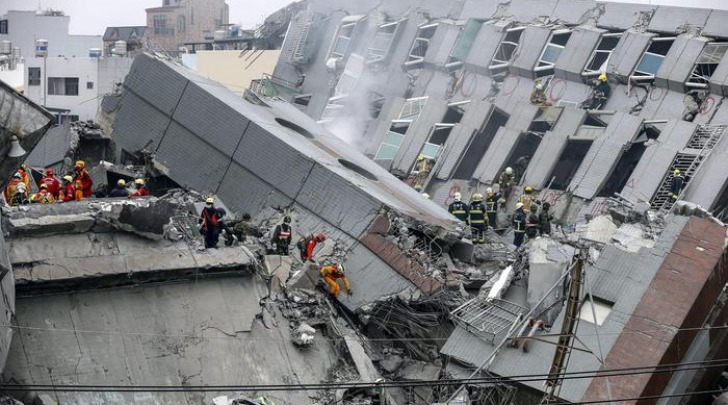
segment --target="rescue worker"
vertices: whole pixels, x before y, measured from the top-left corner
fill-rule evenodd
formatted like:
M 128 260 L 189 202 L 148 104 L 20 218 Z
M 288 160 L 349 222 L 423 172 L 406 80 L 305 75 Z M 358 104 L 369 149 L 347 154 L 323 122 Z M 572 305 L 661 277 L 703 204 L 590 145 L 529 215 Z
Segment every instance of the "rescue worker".
M 20 169 L 19 167 L 18 171 L 21 175 L 23 183 L 25 184 L 26 196 L 27 196 L 30 191 L 30 177 L 29 175 L 27 166 L 25 164 L 21 164 Z
M 248 213 L 244 213 L 241 221 L 235 222 L 233 226 L 234 233 L 239 241 L 244 242 L 247 236 L 257 236 L 254 228 L 251 223 L 251 215 Z
M 485 232 L 488 226 L 488 220 L 485 214 L 486 208 L 483 202 L 483 195 L 479 193 L 475 193 L 472 197 L 472 201 L 469 208 L 469 221 L 472 231 L 472 240 L 473 244 L 480 244 L 485 243 Z
M 605 105 L 607 101 L 611 94 L 611 87 L 609 86 L 608 79 L 606 74 L 601 74 L 596 81 L 592 83 L 592 96 L 590 100 L 585 104 L 585 108 L 594 110 L 599 109 Z
M 462 202 L 462 196 L 460 192 L 456 192 L 454 195 L 454 200 L 448 207 L 448 211 L 453 215 L 459 220 L 465 222 L 467 225 L 469 222 L 469 209 L 468 205 Z
M 298 241 L 297 246 L 300 252 L 300 257 L 303 262 L 309 261 L 314 262 L 313 254 L 316 247 L 319 243 L 323 243 L 326 239 L 325 233 L 320 233 L 317 235 L 312 237 L 310 236 L 305 236 Z
M 41 183 L 40 187 L 39 192 L 30 197 L 30 203 L 37 203 L 46 204 L 55 202 L 53 195 L 49 192 L 48 187 L 45 183 Z
M 90 198 L 93 193 L 92 186 L 93 188 L 93 181 L 88 170 L 87 169 L 84 161 L 79 160 L 75 162 L 74 171 L 76 179 L 80 180 L 82 195 L 83 198 Z
M 59 199 L 60 193 L 60 182 L 57 177 L 56 177 L 52 168 L 47 168 L 45 174 L 45 176 L 41 179 L 41 183 L 46 184 L 48 192 L 52 195 L 54 199 Z
M 486 208 L 486 212 L 488 219 L 489 226 L 493 227 L 493 228 L 497 227 L 497 215 L 498 203 L 502 195 L 500 192 L 494 193 L 493 189 L 489 187 L 486 191 L 486 198 L 485 202 Z
M 24 183 L 21 181 L 17 186 L 17 190 L 10 201 L 10 205 L 13 206 L 26 205 L 30 203 L 27 197 L 27 190 Z
M 536 197 L 533 193 L 533 188 L 530 186 L 525 186 L 524 189 L 524 193 L 519 198 L 518 202 L 523 203 L 523 208 L 525 212 L 531 212 L 531 205 L 538 205 L 539 203 Z
M 200 218 L 198 220 L 198 224 L 201 224 L 200 232 L 204 237 L 205 248 L 216 248 L 219 238 L 219 231 L 218 223 L 220 219 L 218 210 L 214 205 L 214 200 L 211 196 L 206 199 L 206 207 L 202 210 Z
M 523 203 L 520 202 L 516 204 L 516 210 L 514 214 L 512 219 L 514 230 L 514 240 L 513 244 L 517 247 L 521 246 L 524 240 L 526 229 L 525 230 L 526 215 L 523 209 Z
M 526 235 L 528 236 L 529 240 L 534 238 L 538 236 L 540 228 L 538 213 L 538 206 L 534 204 L 530 206 L 530 213 L 527 214 L 526 223 Z
M 521 180 L 524 175 L 531 159 L 530 155 L 526 154 L 517 159 L 515 163 L 516 169 L 516 179 Z
M 504 172 L 503 171 L 499 177 L 499 191 L 506 199 L 510 197 L 512 190 L 513 185 L 514 187 L 515 181 L 515 175 L 514 171 L 511 167 L 507 167 Z
M 292 240 L 291 217 L 289 216 L 285 216 L 282 224 L 280 224 L 275 227 L 271 241 L 271 245 L 275 245 L 276 249 L 275 250 L 277 255 L 287 256 L 289 253 L 289 247 Z
M 530 100 L 531 104 L 545 106 L 549 106 L 552 104 L 548 100 L 548 98 L 545 92 L 544 87 L 542 83 L 537 83 L 534 88 L 530 96 Z
M 237 237 L 235 236 L 233 231 L 228 225 L 225 218 L 227 213 L 224 208 L 217 208 L 218 219 L 217 223 L 219 235 L 224 230 L 225 240 L 225 246 L 231 246 L 237 241 Z
M 60 201 L 67 202 L 75 201 L 76 195 L 76 189 L 74 185 L 74 179 L 69 175 L 63 176 L 63 181 L 62 190 L 60 194 Z
M 129 196 L 129 192 L 126 187 L 126 181 L 123 179 L 119 179 L 115 188 L 109 193 L 109 197 L 114 198 L 128 197 Z
M 22 180 L 22 176 L 20 172 L 16 172 L 11 179 L 5 189 L 4 192 L 5 199 L 8 204 L 10 204 L 13 198 L 17 192 L 19 184 L 24 184 Z
M 551 235 L 551 221 L 553 218 L 549 212 L 550 208 L 550 203 L 544 202 L 542 206 L 541 212 L 539 213 L 540 235 Z
M 352 295 L 350 284 L 345 274 L 345 268 L 342 263 L 321 267 L 320 272 L 321 276 L 328 286 L 328 291 L 333 297 L 337 297 L 340 291 L 340 287 L 338 283 L 338 279 L 342 280 L 345 289 L 348 295 Z
M 143 179 L 137 179 L 134 181 L 136 188 L 135 192 L 130 195 L 130 197 L 139 197 L 148 196 L 149 192 L 147 188 Z
M 684 185 L 685 178 L 681 174 L 680 169 L 674 169 L 672 178 L 671 183 L 670 192 L 670 196 L 672 200 L 678 200 L 679 196 Z
M 414 188 L 418 192 L 422 190 L 429 175 L 431 169 L 431 165 L 429 160 L 423 155 L 419 155 L 416 162 L 415 167 L 415 171 L 416 179 L 415 183 Z

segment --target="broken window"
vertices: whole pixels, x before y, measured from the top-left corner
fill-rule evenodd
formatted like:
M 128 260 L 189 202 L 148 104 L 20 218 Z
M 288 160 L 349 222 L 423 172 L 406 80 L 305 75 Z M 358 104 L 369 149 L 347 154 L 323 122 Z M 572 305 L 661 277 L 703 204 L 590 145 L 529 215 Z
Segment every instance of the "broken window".
M 606 72 L 607 64 L 612 52 L 616 47 L 622 37 L 622 33 L 606 33 L 601 36 L 600 41 L 586 65 L 583 74 L 585 76 L 595 76 Z
M 588 113 L 583 124 L 583 126 L 585 126 L 597 128 L 606 128 L 608 124 L 602 119 L 600 115 L 596 114 Z
M 687 87 L 702 88 L 707 88 L 709 81 L 726 53 L 728 49 L 728 43 L 709 43 L 703 49 L 686 84 Z
M 419 27 L 417 35 L 411 48 L 407 59 L 404 64 L 406 67 L 419 67 L 424 61 L 425 56 L 429 47 L 431 39 L 433 38 L 439 24 L 435 23 Z
M 392 48 L 392 45 L 399 29 L 399 27 L 402 21 L 383 24 L 378 27 L 377 32 L 367 50 L 366 61 L 367 64 L 385 61 L 387 59 Z
M 565 47 L 571 35 L 571 31 L 567 29 L 553 31 L 548 42 L 545 46 L 534 70 L 536 77 L 540 77 L 549 76 L 554 74 L 554 66 L 560 54 Z
M 506 30 L 505 34 L 499 45 L 497 50 L 490 64 L 489 69 L 492 75 L 505 74 L 518 49 L 520 42 L 522 33 L 525 27 L 514 27 Z
M 538 148 L 542 139 L 543 135 L 532 131 L 527 131 L 521 133 L 517 142 L 505 164 L 498 173 L 500 173 L 507 167 L 512 167 L 516 173 L 516 183 L 519 184 L 527 168 L 531 158 Z
M 73 96 L 78 96 L 79 88 L 79 78 L 68 78 L 48 77 L 48 87 L 47 94 L 50 95 Z
M 584 299 L 583 303 L 580 308 L 579 319 L 589 322 L 598 326 L 603 325 L 612 310 L 614 303 L 595 297 L 587 295 Z
M 486 153 L 496 134 L 499 128 L 506 125 L 509 115 L 498 109 L 494 108 L 484 126 L 473 136 L 454 173 L 453 178 L 465 180 L 471 180 L 480 161 Z
M 409 120 L 413 121 L 417 119 L 422 111 L 429 97 L 420 97 L 406 100 L 400 112 L 399 119 L 402 120 Z
M 635 70 L 631 76 L 631 79 L 636 81 L 645 80 L 653 80 L 659 69 L 665 57 L 674 43 L 675 37 L 658 37 L 652 39 L 650 45 L 643 55 Z
M 566 190 L 589 150 L 592 144 L 591 140 L 587 141 L 581 140 L 568 140 L 554 168 L 549 176 L 549 188 L 557 190 Z
M 338 81 L 334 93 L 334 97 L 346 97 L 353 92 L 358 80 L 362 73 L 364 68 L 364 60 L 362 56 L 353 53 L 348 60 L 344 69 L 344 71 Z
M 362 16 L 349 16 L 342 19 L 342 24 L 341 24 L 335 37 L 333 46 L 330 53 L 330 57 L 345 58 L 348 52 L 358 23 L 362 18 Z
M 393 160 L 402 144 L 403 140 L 405 139 L 405 135 L 411 124 L 411 121 L 404 121 L 399 120 L 391 122 L 390 130 L 386 133 L 384 141 L 381 144 L 375 155 L 373 160 L 389 171 L 389 166 Z
M 31 86 L 39 86 L 41 83 L 41 68 L 39 67 L 29 67 L 28 70 L 28 85 Z
M 542 136 L 544 133 L 551 130 L 560 116 L 560 115 L 564 108 L 558 107 L 543 107 L 539 108 L 527 131 L 536 133 Z
M 379 117 L 381 111 L 386 99 L 383 95 L 379 93 L 371 90 L 368 94 L 369 108 L 369 116 L 375 119 Z
M 659 138 L 660 130 L 653 124 L 645 123 L 638 134 L 634 141 L 626 145 L 617 164 L 614 167 L 609 177 L 599 192 L 597 197 L 611 197 L 616 193 L 620 193 L 627 184 L 635 169 L 646 149 L 647 140 Z
M 460 33 L 446 62 L 445 66 L 449 73 L 453 73 L 459 71 L 462 67 L 482 26 L 483 21 L 473 19 L 469 19 L 463 29 Z

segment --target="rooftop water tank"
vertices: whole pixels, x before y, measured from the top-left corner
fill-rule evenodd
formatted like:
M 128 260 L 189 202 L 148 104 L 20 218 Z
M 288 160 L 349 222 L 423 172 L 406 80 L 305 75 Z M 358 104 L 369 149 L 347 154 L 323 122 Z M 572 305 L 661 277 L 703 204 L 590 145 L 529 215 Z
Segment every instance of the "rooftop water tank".
M 12 45 L 11 41 L 6 40 L 2 40 L 1 42 L 0 40 L 0 54 L 11 54 L 12 52 Z
M 36 57 L 46 57 L 48 53 L 48 40 L 42 39 L 37 39 L 35 42 L 35 49 Z
M 12 50 L 12 57 L 16 59 L 20 59 L 21 57 L 21 51 L 20 47 L 13 47 Z
M 120 41 L 115 41 L 114 46 L 112 53 L 115 55 L 126 56 L 127 52 L 127 42 L 122 40 L 118 40 Z
M 214 40 L 216 41 L 225 39 L 227 35 L 227 31 L 223 30 L 218 30 L 214 31 Z

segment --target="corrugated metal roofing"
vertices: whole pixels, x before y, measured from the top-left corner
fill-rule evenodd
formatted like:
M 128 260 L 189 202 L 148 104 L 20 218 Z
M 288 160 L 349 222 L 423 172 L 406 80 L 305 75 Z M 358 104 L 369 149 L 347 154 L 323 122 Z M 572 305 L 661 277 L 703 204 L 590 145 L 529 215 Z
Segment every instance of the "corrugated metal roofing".
M 588 295 L 590 288 L 594 297 L 615 302 L 605 322 L 595 330 L 595 325 L 587 321 L 580 321 L 577 330 L 577 336 L 594 354 L 573 350 L 566 372 L 597 370 L 601 367 L 598 357 L 597 329 L 599 334 L 599 340 L 605 357 L 619 337 L 624 327 L 674 243 L 689 219 L 685 217 L 671 217 L 656 245 L 653 249 L 644 249 L 637 253 L 627 253 L 611 245 L 605 247 L 595 265 L 587 267 L 584 293 Z M 502 348 L 488 371 L 506 377 L 536 374 L 548 374 L 556 346 L 538 341 L 532 341 L 528 353 L 512 348 Z M 476 367 L 481 365 L 492 353 L 495 347 L 487 343 L 473 334 L 457 327 L 440 352 L 462 363 Z M 593 379 L 585 378 L 564 380 L 561 392 L 561 399 L 573 402 L 581 400 Z M 552 325 L 551 334 L 558 334 L 563 322 L 563 311 Z M 524 383 L 537 390 L 543 390 L 543 381 L 532 381 Z M 543 338 L 554 342 L 556 338 Z
M 524 184 L 527 184 L 537 188 L 544 187 L 550 179 L 548 178 L 559 158 L 562 151 L 566 144 L 568 138 L 576 132 L 584 119 L 585 111 L 580 109 L 562 109 L 558 108 L 560 114 L 552 130 L 545 133 L 539 146 L 532 158 L 526 171 Z
M 43 137 L 36 145 L 34 149 L 29 153 L 25 160 L 25 164 L 31 167 L 48 167 L 55 166 L 62 162 L 67 151 L 70 149 L 72 137 L 70 130 L 70 124 L 63 124 L 65 125 L 51 127 Z

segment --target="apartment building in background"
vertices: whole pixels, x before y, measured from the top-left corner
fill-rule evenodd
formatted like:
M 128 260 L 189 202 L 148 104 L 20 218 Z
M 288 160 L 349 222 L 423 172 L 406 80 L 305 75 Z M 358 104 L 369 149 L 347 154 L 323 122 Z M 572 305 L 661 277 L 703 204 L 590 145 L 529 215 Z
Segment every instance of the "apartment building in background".
M 229 23 L 229 7 L 224 0 L 163 0 L 163 6 L 146 9 L 147 15 L 147 31 L 146 36 L 151 50 L 177 53 L 187 43 L 201 43 L 206 40 L 213 39 L 216 31 L 226 30 Z

